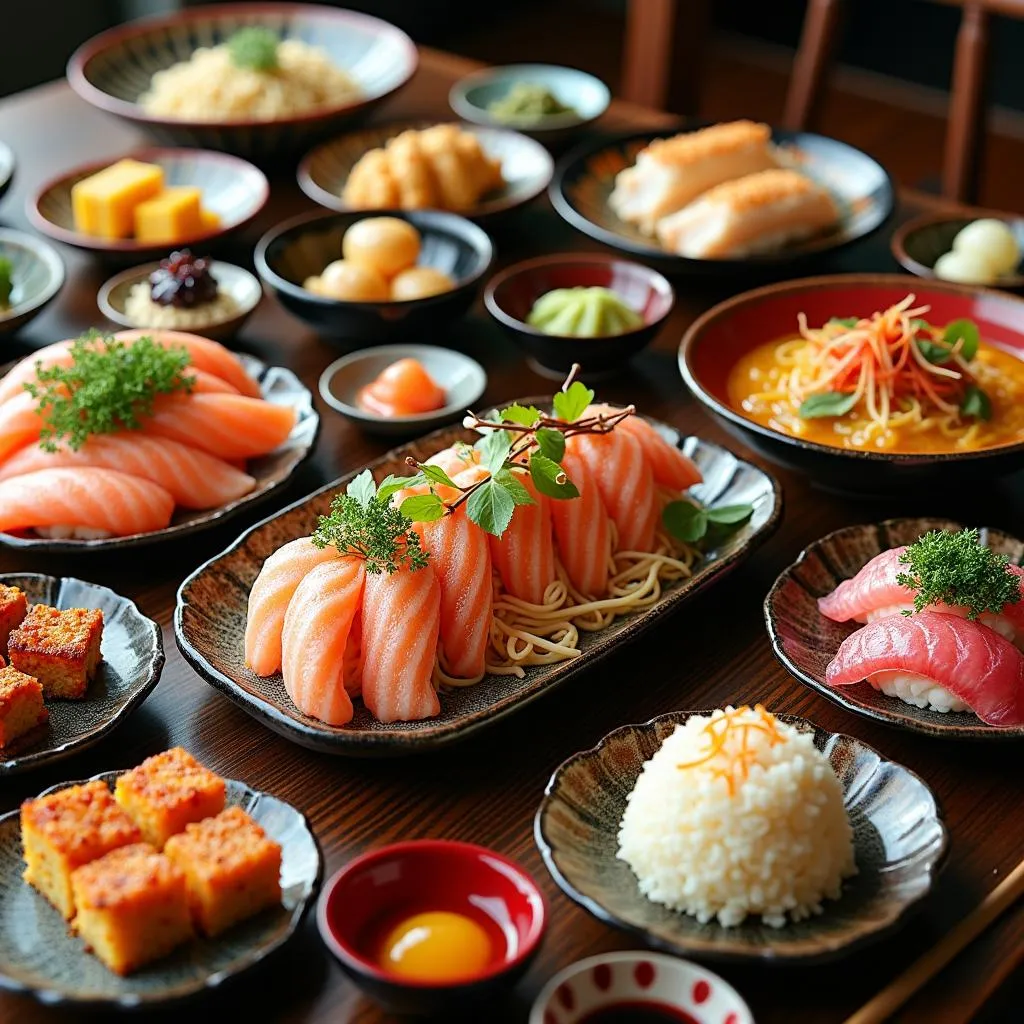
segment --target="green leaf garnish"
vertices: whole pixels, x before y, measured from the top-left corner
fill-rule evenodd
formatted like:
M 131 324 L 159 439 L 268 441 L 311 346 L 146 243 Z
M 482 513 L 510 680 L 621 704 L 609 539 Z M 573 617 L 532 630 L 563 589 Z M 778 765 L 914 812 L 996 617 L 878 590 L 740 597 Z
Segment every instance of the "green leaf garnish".
M 558 391 L 553 398 L 553 408 L 556 415 L 559 419 L 569 422 L 575 422 L 593 401 L 595 393 L 578 381 L 574 381 L 565 391 Z
M 473 446 L 481 452 L 481 464 L 493 474 L 497 473 L 503 466 L 509 454 L 512 442 L 510 433 L 504 430 L 496 429 L 484 434 Z
M 708 539 L 723 539 L 747 522 L 753 514 L 753 506 L 749 504 L 739 504 L 714 508 L 703 508 L 688 500 L 682 499 L 667 504 L 662 511 L 662 521 L 666 529 L 673 537 L 682 542 L 692 544 Z
M 91 435 L 141 429 L 144 419 L 152 413 L 157 395 L 191 391 L 196 379 L 184 373 L 191 362 L 187 349 L 175 346 L 164 348 L 145 335 L 130 344 L 92 332 L 77 339 L 71 346 L 72 365 L 45 367 L 37 363 L 36 381 L 25 382 L 24 388 L 36 401 L 43 425 L 40 435 L 40 446 L 49 453 L 59 450 L 58 441 L 64 441 L 71 450 L 79 450 Z
M 228 39 L 227 44 L 231 60 L 237 67 L 257 71 L 271 71 L 278 67 L 277 49 L 280 40 L 274 32 L 262 26 L 248 26 L 237 31 Z
M 961 341 L 959 355 L 964 361 L 969 362 L 976 356 L 980 342 L 980 333 L 976 324 L 972 321 L 965 319 L 959 319 L 947 324 L 942 335 L 942 340 L 951 348 Z
M 529 466 L 531 478 L 535 486 L 540 493 L 556 499 L 571 499 L 579 496 L 579 491 L 567 477 L 559 463 L 540 452 L 535 451 L 530 455 Z
M 0 306 L 5 307 L 10 304 L 11 297 L 13 290 L 13 263 L 9 258 L 0 256 Z
M 938 342 L 921 338 L 915 338 L 914 343 L 924 358 L 929 362 L 936 365 L 941 365 L 949 361 L 954 357 L 951 347 L 943 342 Z
M 910 321 L 911 328 L 916 332 L 925 331 L 934 332 L 933 326 L 926 320 L 919 318 L 915 318 Z
M 427 463 L 419 463 L 418 467 L 423 477 L 431 483 L 449 487 L 458 491 L 457 485 L 451 479 L 447 473 L 439 466 Z
M 514 404 L 500 411 L 500 419 L 503 421 L 513 422 L 528 427 L 533 426 L 539 419 L 541 415 L 540 411 L 534 406 L 525 407 L 518 404 Z
M 495 483 L 507 490 L 512 497 L 515 505 L 531 505 L 536 503 L 529 491 L 517 475 L 508 469 L 502 469 L 494 477 Z
M 370 500 L 377 495 L 377 488 L 372 473 L 369 469 L 365 469 L 350 482 L 346 489 L 346 493 L 357 501 L 364 508 L 368 506 Z
M 852 329 L 856 328 L 859 322 L 859 318 L 855 317 L 848 317 L 844 318 L 836 317 L 831 317 L 828 322 L 829 324 L 842 326 L 848 329 Z
M 471 520 L 487 532 L 499 538 L 502 536 L 511 521 L 515 507 L 515 501 L 510 491 L 492 478 L 483 483 L 471 493 L 467 503 L 467 514 Z
M 411 522 L 432 522 L 441 519 L 445 514 L 445 505 L 437 495 L 430 493 L 421 495 L 415 495 L 407 497 L 400 506 L 400 514 Z
M 422 485 L 426 482 L 425 477 L 420 473 L 409 476 L 397 476 L 390 473 L 377 489 L 377 498 L 384 503 L 397 491 Z
M 919 612 L 932 605 L 941 604 L 966 608 L 968 618 L 976 619 L 985 612 L 1000 613 L 1006 604 L 1017 604 L 1021 600 L 1020 583 L 1017 577 L 1007 570 L 1008 558 L 982 546 L 976 528 L 954 532 L 936 530 L 925 534 L 902 554 L 900 562 L 909 566 L 908 571 L 898 574 L 896 582 L 915 591 L 914 610 Z
M 975 384 L 971 384 L 966 388 L 961 402 L 960 411 L 963 415 L 985 421 L 991 420 L 992 415 L 992 408 L 990 399 L 984 391 Z
M 801 403 L 799 410 L 800 417 L 806 419 L 841 416 L 850 411 L 856 403 L 857 397 L 855 393 L 835 392 L 824 392 L 810 395 Z
M 559 431 L 547 428 L 541 428 L 536 431 L 535 437 L 541 452 L 548 458 L 556 462 L 561 462 L 565 452 L 565 435 Z
M 735 526 L 741 525 L 750 519 L 754 510 L 751 504 L 737 504 L 733 505 L 710 508 L 704 510 L 709 522 L 720 525 Z

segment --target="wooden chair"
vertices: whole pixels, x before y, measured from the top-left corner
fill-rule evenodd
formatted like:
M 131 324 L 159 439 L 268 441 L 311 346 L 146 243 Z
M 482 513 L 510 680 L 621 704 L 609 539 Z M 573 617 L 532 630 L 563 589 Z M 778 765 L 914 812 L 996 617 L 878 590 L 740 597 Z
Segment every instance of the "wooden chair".
M 964 9 L 956 43 L 942 177 L 942 192 L 945 197 L 959 201 L 976 201 L 982 149 L 984 143 L 987 116 L 985 71 L 989 47 L 990 21 L 993 13 L 1024 19 L 1024 0 L 932 0 Z M 794 130 L 815 127 L 829 62 L 834 49 L 841 10 L 841 0 L 809 0 L 801 40 L 794 64 L 783 120 L 785 126 Z

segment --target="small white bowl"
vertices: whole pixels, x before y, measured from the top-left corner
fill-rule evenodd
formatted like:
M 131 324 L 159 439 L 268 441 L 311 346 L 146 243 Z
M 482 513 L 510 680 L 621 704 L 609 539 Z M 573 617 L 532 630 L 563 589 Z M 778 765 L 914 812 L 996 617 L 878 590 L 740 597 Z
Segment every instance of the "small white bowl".
M 599 1008 L 652 1006 L 681 1011 L 698 1024 L 754 1024 L 754 1017 L 746 1003 L 731 985 L 714 973 L 693 963 L 670 956 L 644 951 L 625 951 L 598 955 L 576 962 L 554 976 L 541 991 L 532 1008 L 528 1024 L 577 1024 Z
M 356 351 L 333 362 L 324 370 L 319 383 L 320 394 L 328 405 L 364 427 L 368 432 L 389 436 L 408 436 L 429 431 L 457 419 L 480 399 L 486 387 L 487 376 L 481 365 L 471 358 L 459 352 L 434 346 L 395 344 Z M 372 381 L 388 366 L 402 358 L 412 358 L 419 361 L 433 380 L 445 390 L 448 401 L 442 409 L 406 416 L 384 417 L 363 410 L 355 403 L 358 390 Z
M 258 306 L 263 294 L 261 282 L 251 273 L 240 267 L 217 260 L 210 260 L 210 268 L 220 291 L 227 292 L 234 297 L 238 310 L 231 315 L 205 323 L 181 327 L 176 329 L 195 332 L 214 340 L 223 340 L 235 334 Z M 157 325 L 135 321 L 126 314 L 125 307 L 129 292 L 135 284 L 146 281 L 151 273 L 160 267 L 158 261 L 126 270 L 107 280 L 101 287 L 97 295 L 97 303 L 101 312 L 111 321 L 128 328 L 152 328 Z

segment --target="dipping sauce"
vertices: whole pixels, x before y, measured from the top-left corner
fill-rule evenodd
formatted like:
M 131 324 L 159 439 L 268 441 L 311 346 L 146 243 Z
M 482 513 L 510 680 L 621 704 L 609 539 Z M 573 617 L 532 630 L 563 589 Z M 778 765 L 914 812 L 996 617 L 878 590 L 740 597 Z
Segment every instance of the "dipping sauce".
M 376 379 L 358 391 L 355 404 L 362 410 L 386 417 L 415 415 L 444 408 L 447 400 L 446 393 L 430 376 L 422 364 L 412 358 L 403 358 L 385 368 Z
M 625 333 L 643 326 L 643 317 L 628 305 L 611 289 L 596 286 L 555 289 L 546 293 L 536 300 L 527 318 L 528 324 L 549 335 L 589 338 L 606 337 Z
M 579 1019 L 578 1024 L 700 1024 L 697 1020 L 685 1011 L 662 1002 L 628 1001 L 592 1010 Z
M 434 911 L 417 914 L 404 920 L 388 932 L 381 946 L 378 960 L 382 968 L 395 976 L 412 980 L 435 983 L 456 982 L 479 975 L 492 960 L 494 952 L 491 939 L 483 927 L 471 918 L 453 912 Z

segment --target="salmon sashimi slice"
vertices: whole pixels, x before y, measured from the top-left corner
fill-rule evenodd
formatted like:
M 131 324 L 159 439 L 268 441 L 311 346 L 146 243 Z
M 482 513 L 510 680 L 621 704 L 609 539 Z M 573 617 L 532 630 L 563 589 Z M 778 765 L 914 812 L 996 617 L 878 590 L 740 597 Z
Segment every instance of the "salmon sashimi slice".
M 500 539 L 488 534 L 492 561 L 500 576 L 505 589 L 512 596 L 534 604 L 543 604 L 546 589 L 556 578 L 555 557 L 552 527 L 551 500 L 539 493 L 528 474 L 517 474 L 520 481 L 530 493 L 536 504 L 516 506 L 511 522 Z
M 580 492 L 580 497 L 573 499 L 551 501 L 550 506 L 559 558 L 574 588 L 586 597 L 595 598 L 606 596 L 608 587 L 611 534 L 609 520 L 596 480 L 584 458 L 576 448 L 567 448 L 561 464 L 568 477 Z
M 24 447 L 0 465 L 0 480 L 44 469 L 71 467 L 91 467 L 113 469 L 156 483 L 168 491 L 179 506 L 192 509 L 216 508 L 241 498 L 255 487 L 256 479 L 225 462 L 197 449 L 166 438 L 148 436 L 138 432 L 91 436 L 78 451 L 63 447 L 58 452 L 49 452 L 36 445 Z
M 1024 724 L 1024 654 L 999 634 L 981 623 L 958 616 L 927 610 L 912 616 L 897 614 L 871 622 L 845 639 L 826 671 L 826 682 L 836 688 L 866 680 L 875 688 L 917 706 L 956 711 L 970 708 L 986 724 L 1005 727 Z
M 105 535 L 125 536 L 162 529 L 170 523 L 175 501 L 167 490 L 147 480 L 110 469 L 68 467 L 41 470 L 0 481 L 0 532 L 33 528 L 72 527 Z
M 362 407 L 385 417 L 404 416 L 419 414 L 442 408 L 447 400 L 445 390 L 436 384 L 422 365 L 414 358 L 401 358 L 385 368 L 377 378 L 360 389 L 357 395 L 357 401 Z
M 634 415 L 623 420 L 617 429 L 622 429 L 636 437 L 640 442 L 644 455 L 651 467 L 657 485 L 673 491 L 684 492 L 703 480 L 702 474 L 694 462 L 680 450 L 668 441 L 646 420 Z
M 411 721 L 432 717 L 440 712 L 440 704 L 432 681 L 440 622 L 440 587 L 434 570 L 429 565 L 416 571 L 404 566 L 394 573 L 366 574 L 362 611 L 362 652 L 361 683 L 362 699 L 369 710 L 380 722 Z
M 316 566 L 300 582 L 287 607 L 282 630 L 282 677 L 287 693 L 302 713 L 334 726 L 345 725 L 353 717 L 353 704 L 344 684 L 345 653 L 352 624 L 357 619 L 366 575 L 363 559 L 351 556 L 342 556 Z
M 221 459 L 250 458 L 272 452 L 287 439 L 296 421 L 296 412 L 292 408 L 240 395 L 218 394 L 199 394 L 195 395 L 161 395 L 156 398 L 153 415 L 145 419 L 144 432 L 195 446 Z
M 440 612 L 439 643 L 444 655 L 444 667 L 450 675 L 464 679 L 477 678 L 484 673 L 492 613 L 493 591 L 491 557 L 487 534 L 470 520 L 463 506 L 436 522 L 413 524 L 424 550 L 430 553 L 430 561 L 440 586 Z
M 567 449 L 579 453 L 596 479 L 606 511 L 616 525 L 618 536 L 617 550 L 650 552 L 654 547 L 659 512 L 653 471 L 643 452 L 640 441 L 631 433 L 616 428 L 608 434 L 580 434 L 568 438 Z
M 350 697 L 354 698 L 361 693 L 362 637 L 362 612 L 360 607 L 352 621 L 344 653 L 343 676 L 343 684 Z
M 897 576 L 910 568 L 900 560 L 908 547 L 900 546 L 882 552 L 868 561 L 853 578 L 842 581 L 830 594 L 818 599 L 818 607 L 822 614 L 833 621 L 842 622 L 853 620 L 864 623 L 874 618 L 886 617 L 896 612 L 913 608 L 915 591 L 897 582 Z
M 310 537 L 304 537 L 286 543 L 267 558 L 249 593 L 244 647 L 246 664 L 258 676 L 270 676 L 282 667 L 282 630 L 287 608 L 302 579 L 317 566 L 341 556 L 333 546 L 321 548 L 314 545 Z
M 39 439 L 43 426 L 43 421 L 37 410 L 36 400 L 24 392 L 0 406 L 0 461 L 6 460 L 11 454 Z

